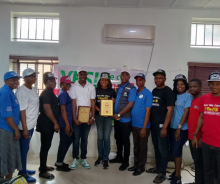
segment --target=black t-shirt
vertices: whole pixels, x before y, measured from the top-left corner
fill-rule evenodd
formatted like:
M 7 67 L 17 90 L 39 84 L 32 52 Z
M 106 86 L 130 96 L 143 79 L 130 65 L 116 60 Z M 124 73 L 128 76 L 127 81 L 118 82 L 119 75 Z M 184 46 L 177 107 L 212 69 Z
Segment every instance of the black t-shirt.
M 115 90 L 111 88 L 112 89 L 107 88 L 109 89 L 96 88 L 96 101 L 95 105 L 99 108 L 100 108 L 100 100 L 110 100 L 108 99 L 116 98 L 116 94 Z M 100 112 L 96 111 L 96 115 L 99 114 L 99 113 Z
M 167 111 L 167 106 L 174 106 L 175 104 L 175 95 L 171 89 L 167 85 L 165 88 L 159 89 L 155 88 L 152 92 L 153 96 L 153 101 L 152 105 L 150 118 L 151 124 L 151 129 L 156 130 L 160 129 L 164 123 L 166 117 Z
M 49 119 L 45 113 L 43 106 L 43 104 L 50 104 L 51 106 L 51 108 L 56 119 L 58 122 L 59 116 L 59 100 L 55 94 L 54 95 L 53 90 L 49 89 L 44 89 L 40 96 L 40 104 L 39 111 L 40 109 L 40 114 L 37 121 L 37 131 L 40 132 L 46 133 L 50 133 L 54 132 L 54 126 L 53 122 Z

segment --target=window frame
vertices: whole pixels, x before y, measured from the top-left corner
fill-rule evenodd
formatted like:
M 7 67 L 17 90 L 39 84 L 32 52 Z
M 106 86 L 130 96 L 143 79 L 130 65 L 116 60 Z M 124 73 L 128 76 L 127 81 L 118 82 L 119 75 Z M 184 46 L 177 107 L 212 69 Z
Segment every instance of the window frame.
M 220 47 L 220 43 L 219 45 L 215 45 L 213 44 L 214 42 L 214 26 L 216 25 L 220 26 L 220 23 L 210 23 L 206 22 L 208 23 L 196 22 L 192 22 L 191 25 L 191 32 L 192 30 L 192 25 L 196 25 L 195 38 L 195 44 L 192 44 L 190 39 L 190 46 L 193 47 L 209 47 L 213 48 L 216 47 Z M 197 26 L 200 25 L 204 25 L 204 44 L 202 45 L 196 44 L 197 42 Z M 205 30 L 207 25 L 211 25 L 212 27 L 212 44 L 208 45 L 205 44 L 206 32 Z M 191 40 L 192 38 L 192 31 L 191 33 Z
M 42 42 L 46 42 L 59 43 L 60 21 L 59 17 L 34 17 L 18 16 L 14 16 L 13 19 L 13 30 L 12 41 L 25 41 Z M 44 20 L 43 35 L 43 39 L 37 39 L 37 21 L 38 19 L 42 19 Z M 29 39 L 29 31 L 30 23 L 30 19 L 36 19 L 35 37 L 35 39 Z M 51 39 L 45 39 L 45 20 L 52 20 L 51 29 Z M 22 32 L 22 19 L 28 19 L 28 34 L 27 36 L 28 38 L 21 38 Z M 53 24 L 54 20 L 59 20 L 58 40 L 53 40 Z M 21 19 L 20 22 L 20 36 L 18 39 L 17 34 L 17 19 Z

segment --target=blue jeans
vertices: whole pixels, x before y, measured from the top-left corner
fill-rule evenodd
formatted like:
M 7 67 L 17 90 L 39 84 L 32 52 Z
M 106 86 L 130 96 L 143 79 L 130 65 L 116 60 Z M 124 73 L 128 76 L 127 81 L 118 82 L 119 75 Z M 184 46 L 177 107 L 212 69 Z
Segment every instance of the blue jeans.
M 86 123 L 81 123 L 83 124 L 76 126 L 77 125 L 73 124 L 73 158 L 79 159 L 79 150 L 80 138 L 81 140 L 81 159 L 86 159 L 87 151 L 88 137 L 91 126 Z
M 110 137 L 112 126 L 112 117 L 105 117 L 98 115 L 95 116 L 96 121 L 97 131 L 98 136 L 97 140 L 98 150 L 99 157 L 103 158 L 103 160 L 108 160 L 108 159 L 110 152 Z
M 163 138 L 160 135 L 160 131 L 162 130 L 151 130 L 152 140 L 154 147 L 155 151 L 156 167 L 159 172 L 160 173 L 166 175 L 166 170 L 168 162 L 169 154 L 169 132 L 167 133 L 167 137 Z
M 64 159 L 69 148 L 73 141 L 73 136 L 70 136 L 65 133 L 65 128 L 60 128 L 59 135 L 60 133 L 60 142 L 58 150 L 57 159 L 57 163 L 63 163 Z
M 26 139 L 24 138 L 23 134 L 23 130 L 20 130 L 20 132 L 21 136 L 19 140 L 20 146 L 20 150 L 21 158 L 22 166 L 23 170 L 19 171 L 19 175 L 23 174 L 27 174 L 27 154 L 29 150 L 29 146 L 34 130 L 35 129 L 31 129 L 30 131 L 29 129 L 30 138 Z

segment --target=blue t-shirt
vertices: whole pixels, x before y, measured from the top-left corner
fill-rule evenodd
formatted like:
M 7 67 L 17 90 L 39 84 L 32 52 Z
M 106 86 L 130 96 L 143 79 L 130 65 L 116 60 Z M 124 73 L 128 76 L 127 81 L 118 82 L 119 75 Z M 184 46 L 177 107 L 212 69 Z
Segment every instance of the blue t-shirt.
M 126 86 L 128 83 L 126 83 L 126 84 L 122 86 L 120 83 L 120 87 L 117 94 L 115 103 L 114 108 L 114 113 L 117 114 L 117 109 L 120 97 L 121 97 L 121 94 L 123 90 Z M 136 94 L 136 89 L 134 88 L 132 88 L 129 93 L 128 100 L 128 102 L 135 102 Z M 131 118 L 120 118 L 120 119 L 119 121 L 123 123 L 127 123 L 131 121 Z
M 177 129 L 178 126 L 181 120 L 184 113 L 184 109 L 190 107 L 191 105 L 192 99 L 193 99 L 191 95 L 189 93 L 185 93 L 181 95 L 177 95 L 177 99 L 175 103 L 174 111 L 171 121 L 170 127 L 176 129 Z M 181 129 L 182 130 L 187 130 L 188 128 L 188 120 L 186 120 L 186 121 L 183 125 Z
M 9 130 L 10 132 L 14 132 L 14 131 L 9 125 L 6 121 L 5 118 L 13 117 L 14 121 L 17 126 L 19 125 L 20 115 L 20 107 L 18 101 L 15 96 L 13 92 L 9 86 L 5 85 L 0 89 L 0 128 L 6 130 L 6 131 Z
M 142 128 L 144 123 L 145 118 L 146 110 L 147 107 L 151 108 L 152 106 L 153 96 L 151 92 L 146 88 L 144 88 L 139 94 L 137 89 L 136 92 L 136 96 L 134 105 L 132 111 L 132 126 L 135 127 Z M 150 128 L 150 120 L 149 122 L 146 128 Z
M 70 124 L 71 127 L 73 122 L 72 109 L 72 100 L 68 93 L 66 91 L 60 90 L 60 92 L 58 96 L 60 107 L 61 109 L 61 105 L 66 105 L 66 111 L 68 120 Z M 58 120 L 58 122 L 61 128 L 62 126 L 62 128 L 66 127 L 66 125 L 62 117 L 61 110 L 60 108 L 59 122 Z

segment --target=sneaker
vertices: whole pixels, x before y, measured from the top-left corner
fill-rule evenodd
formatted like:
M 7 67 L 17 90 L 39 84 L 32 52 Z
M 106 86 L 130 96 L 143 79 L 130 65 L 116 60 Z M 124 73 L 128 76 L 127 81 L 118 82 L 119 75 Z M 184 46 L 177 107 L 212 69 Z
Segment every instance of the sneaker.
M 103 160 L 100 156 L 96 161 L 94 165 L 98 167 L 98 166 L 102 165 L 103 161 Z
M 30 183 L 35 183 L 36 181 L 37 180 L 28 174 L 25 176 L 24 176 L 27 182 Z
M 108 161 L 111 163 L 122 163 L 123 161 L 123 159 L 121 158 L 115 157 L 115 158 Z
M 90 166 L 86 159 L 81 159 L 81 165 L 86 169 L 90 169 Z
M 37 172 L 34 170 L 27 170 L 27 174 L 32 175 L 33 175 Z
M 124 171 L 125 170 L 129 167 L 129 163 L 122 163 L 122 164 L 119 168 L 120 171 Z
M 108 160 L 104 160 L 103 163 L 103 169 L 108 169 L 109 167 L 109 165 Z
M 78 164 L 79 160 L 79 159 L 74 159 L 70 167 L 70 168 L 74 170 L 74 168 L 75 170 Z
M 173 180 L 175 177 L 175 170 L 172 174 L 167 177 L 168 180 Z
M 172 184 L 182 184 L 181 177 L 180 178 L 176 177 L 174 177 L 174 179 L 169 183 Z
M 72 170 L 67 166 L 63 164 L 63 165 L 59 166 L 58 165 L 56 169 L 57 171 L 68 172 Z

